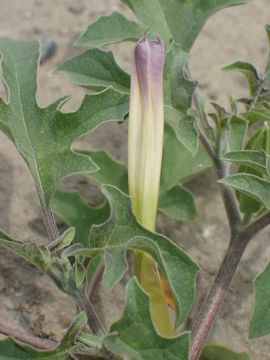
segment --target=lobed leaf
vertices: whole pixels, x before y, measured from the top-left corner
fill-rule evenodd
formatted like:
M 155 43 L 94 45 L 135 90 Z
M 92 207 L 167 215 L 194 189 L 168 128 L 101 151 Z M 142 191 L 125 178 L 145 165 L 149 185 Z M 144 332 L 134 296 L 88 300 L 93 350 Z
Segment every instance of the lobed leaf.
M 150 254 L 158 264 L 163 274 L 166 278 L 173 293 L 176 306 L 177 315 L 175 327 L 177 327 L 183 322 L 187 315 L 194 298 L 195 290 L 195 281 L 198 268 L 196 264 L 180 249 L 167 238 L 161 235 L 155 234 L 143 228 L 136 220 L 132 212 L 129 198 L 123 193 L 113 186 L 103 185 L 103 191 L 109 201 L 111 209 L 111 216 L 104 224 L 100 225 L 92 226 L 90 234 L 90 249 L 77 249 L 69 255 L 93 256 L 99 253 L 104 253 L 105 263 L 105 270 L 103 278 L 103 284 L 106 290 L 110 291 L 126 272 L 128 265 L 126 259 L 126 253 L 127 249 L 144 251 Z
M 161 360 L 165 359 L 172 360 L 188 360 L 189 346 L 189 333 L 184 333 L 174 338 L 163 338 L 157 333 L 152 322 L 149 305 L 149 297 L 142 289 L 139 285 L 135 277 L 129 280 L 127 287 L 127 303 L 122 317 L 115 323 L 111 327 L 110 332 L 115 332 L 116 334 L 105 337 L 104 342 L 105 347 L 117 355 L 136 360 Z
M 26 43 L 0 38 L 0 52 L 2 56 L 2 77 L 8 91 L 8 104 L 0 105 L 5 109 L 0 114 L 0 122 L 5 124 L 5 133 L 12 138 L 18 150 L 26 162 L 32 174 L 41 195 L 48 204 L 60 180 L 75 173 L 89 173 L 97 170 L 97 166 L 93 163 L 89 157 L 73 152 L 70 147 L 74 140 L 92 130 L 104 122 L 115 120 L 121 120 L 128 110 L 128 96 L 110 89 L 95 95 L 86 95 L 79 109 L 72 113 L 62 113 L 59 109 L 68 98 L 62 98 L 45 108 L 41 108 L 36 104 L 37 88 L 36 78 L 39 58 L 39 47 L 37 42 L 30 42 Z

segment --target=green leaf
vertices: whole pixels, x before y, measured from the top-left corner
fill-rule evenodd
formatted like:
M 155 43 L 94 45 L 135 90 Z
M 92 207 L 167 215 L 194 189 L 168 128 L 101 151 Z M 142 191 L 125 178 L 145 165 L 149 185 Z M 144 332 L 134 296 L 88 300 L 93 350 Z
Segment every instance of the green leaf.
M 245 352 L 246 353 L 237 353 L 229 349 L 219 345 L 208 345 L 204 346 L 202 354 L 200 359 L 203 360 L 252 360 L 250 356 Z
M 149 305 L 149 298 L 139 285 L 135 277 L 129 280 L 127 287 L 127 303 L 122 317 L 115 323 L 111 327 L 110 332 L 116 332 L 116 335 L 110 335 L 104 338 L 104 346 L 115 353 L 132 359 L 145 360 L 161 360 L 166 359 L 171 360 L 175 359 L 184 360 L 188 360 L 189 344 L 189 333 L 184 333 L 172 339 L 164 338 L 157 334 L 152 322 Z
M 87 268 L 86 275 L 86 293 L 89 294 L 90 301 L 92 298 L 92 291 L 94 295 L 95 289 L 93 289 L 93 288 L 95 284 L 96 280 L 101 273 L 103 268 L 104 268 L 104 257 L 101 253 L 101 255 L 96 256 L 92 259 L 90 261 Z
M 268 264 L 264 270 L 255 278 L 254 283 L 254 289 L 255 297 L 253 314 L 251 320 L 249 330 L 249 338 L 258 338 L 270 334 L 270 264 Z
M 145 229 L 137 223 L 131 209 L 130 199 L 116 188 L 108 185 L 103 185 L 103 191 L 110 203 L 111 211 L 111 216 L 103 225 L 92 226 L 90 236 L 90 243 L 91 249 L 79 249 L 74 251 L 73 255 L 79 254 L 85 256 L 92 256 L 98 253 L 105 253 L 105 272 L 103 278 L 103 284 L 106 290 L 110 291 L 113 287 L 121 278 L 127 270 L 126 251 L 127 249 L 144 251 L 150 254 L 158 264 L 170 287 L 174 295 L 177 310 L 176 327 L 186 318 L 194 297 L 195 291 L 195 280 L 198 267 L 186 254 L 167 238 L 161 235 L 155 234 Z
M 181 47 L 173 44 L 167 54 L 164 71 L 164 91 L 165 113 L 165 119 L 175 132 L 178 139 L 193 156 L 197 153 L 198 147 L 198 135 L 194 123 L 194 115 L 186 113 L 191 106 L 192 96 L 197 84 L 197 82 L 189 80 L 184 72 L 188 56 L 188 54 L 182 51 Z
M 72 227 L 70 228 L 69 228 L 60 235 L 56 240 L 52 242 L 48 245 L 48 249 L 52 251 L 53 253 L 63 249 L 71 244 L 74 238 L 75 234 L 75 229 L 76 228 Z
M 270 209 L 270 182 L 252 174 L 239 173 L 234 175 L 229 176 L 218 181 L 220 183 L 227 186 L 231 187 L 252 197 L 264 205 L 266 209 Z
M 46 272 L 50 269 L 51 265 L 51 261 L 50 253 L 48 249 L 45 245 L 41 245 L 25 243 L 15 240 L 8 235 L 2 231 L 0 231 L 0 246 L 10 250 L 14 253 L 22 257 L 35 266 L 41 270 L 41 271 Z
M 124 16 L 117 12 L 113 12 L 110 16 L 103 16 L 98 19 L 95 23 L 89 25 L 83 34 L 79 38 L 74 44 L 78 46 L 95 47 L 101 47 L 108 44 L 120 42 L 125 41 L 137 41 L 147 29 L 147 28 L 125 18 Z
M 248 128 L 248 122 L 245 120 L 234 115 L 230 117 L 229 124 L 229 140 L 232 152 L 233 151 L 235 151 L 242 150 L 244 146 L 245 138 Z
M 86 271 L 84 266 L 80 263 L 77 263 L 77 262 L 73 265 L 74 271 L 75 280 L 76 288 L 79 289 L 80 289 L 82 285 L 86 275 Z
M 260 172 L 266 173 L 266 166 L 268 157 L 266 153 L 262 151 L 250 150 L 240 150 L 242 151 L 237 151 L 229 152 L 223 155 L 222 159 L 239 165 L 245 165 L 255 169 L 256 170 Z
M 173 0 L 169 1 L 165 0 L 121 0 L 126 4 L 134 11 L 140 21 L 149 28 L 153 36 L 160 36 L 167 45 L 168 45 L 171 39 L 182 46 L 183 50 L 189 51 L 205 22 L 211 15 L 221 9 L 229 6 L 247 3 L 249 0 L 222 0 L 203 2 L 199 0 L 182 1 L 178 0 Z
M 93 180 L 99 184 L 108 184 L 113 185 L 119 188 L 122 192 L 128 193 L 128 176 L 127 169 L 125 164 L 116 160 L 109 155 L 107 151 L 102 150 L 98 151 L 82 151 L 78 152 L 91 157 L 98 166 L 99 167 L 99 171 L 90 174 L 86 174 L 89 178 Z
M 248 82 L 250 93 L 251 96 L 255 95 L 257 90 L 260 83 L 260 79 L 258 73 L 256 69 L 253 65 L 246 62 L 236 61 L 238 62 L 236 62 L 221 69 L 225 72 L 234 71 L 238 71 L 242 73 L 246 78 Z
M 38 359 L 47 360 L 67 360 L 71 359 L 70 354 L 78 349 L 80 345 L 76 345 L 76 340 L 79 333 L 86 324 L 87 322 L 87 318 L 84 312 L 81 312 L 77 317 L 70 327 L 58 346 L 52 351 L 41 351 L 27 345 L 21 343 L 11 338 L 0 341 L 0 360 L 40 360 Z
M 269 77 L 270 73 L 270 50 L 269 52 L 268 59 L 265 71 L 267 77 Z M 269 46 L 269 51 L 270 49 L 270 25 L 266 23 L 265 28 L 268 40 Z
M 133 11 L 141 22 L 145 27 L 145 29 L 149 29 L 151 37 L 157 37 L 157 36 L 161 37 L 165 44 L 168 45 L 172 37 L 171 33 L 166 23 L 163 12 L 158 0 L 122 0 L 122 2 L 129 6 Z
M 81 151 L 80 153 L 90 156 L 100 169 L 98 172 L 87 174 L 88 177 L 100 184 L 108 184 L 113 185 L 128 195 L 128 178 L 127 169 L 124 163 L 119 162 L 111 157 L 106 151 Z M 195 219 L 197 215 L 197 212 L 192 194 L 185 189 L 179 186 L 176 186 L 171 189 L 164 189 L 160 192 L 158 208 L 159 211 L 177 220 L 183 221 Z M 68 222 L 69 225 L 73 224 L 74 226 L 75 223 Z
M 270 121 L 270 108 L 266 106 L 265 107 L 265 104 L 262 105 L 260 104 L 251 110 L 241 113 L 240 116 L 244 119 L 245 119 L 251 124 L 253 124 L 257 122 L 261 122 Z
M 206 21 L 211 15 L 220 10 L 229 6 L 244 4 L 248 2 L 248 0 L 221 0 L 211 1 L 191 0 L 187 1 L 177 0 L 158 0 L 163 11 L 166 21 L 175 41 L 182 46 L 183 50 L 189 51 L 191 47 Z M 147 1 L 139 1 L 144 3 Z
M 108 218 L 109 214 L 109 206 L 107 202 L 101 207 L 93 207 L 85 203 L 80 196 L 78 192 L 66 192 L 57 190 L 52 200 L 52 208 L 55 213 L 60 217 L 70 226 L 75 226 L 76 230 L 75 242 L 80 243 L 87 248 L 89 241 L 89 235 L 90 229 L 92 224 L 99 224 L 103 222 Z
M 168 190 L 174 186 L 179 184 L 179 182 L 183 183 L 198 175 L 203 171 L 210 168 L 212 164 L 210 159 L 201 144 L 195 157 L 192 156 L 178 140 L 175 135 L 172 129 L 165 125 L 164 140 L 165 143 L 163 153 L 163 158 L 161 176 L 161 192 Z
M 128 96 L 111 89 L 95 95 L 86 95 L 79 109 L 72 113 L 63 113 L 58 110 L 68 98 L 62 98 L 45 108 L 41 108 L 36 104 L 37 90 L 37 66 L 39 59 L 39 46 L 37 42 L 19 42 L 0 38 L 0 52 L 2 56 L 2 76 L 8 90 L 9 100 L 8 104 L 4 106 L 4 111 L 7 116 L 8 127 L 16 146 L 28 165 L 41 195 L 48 204 L 60 180 L 75 173 L 89 173 L 97 170 L 96 166 L 89 157 L 73 152 L 70 147 L 74 140 L 92 130 L 104 122 L 115 120 L 121 120 L 128 111 Z
M 96 90 L 107 88 L 111 86 L 116 90 L 125 93 L 129 93 L 130 83 L 130 76 L 118 66 L 111 51 L 105 51 L 95 48 L 87 51 L 68 60 L 57 69 L 56 73 L 63 73 L 75 84 L 90 89 Z
M 160 194 L 159 199 L 159 204 L 158 206 L 160 211 L 164 213 L 168 216 L 177 220 L 183 221 L 196 219 L 197 215 L 197 212 L 193 196 L 190 192 L 182 187 L 178 186 L 175 186 L 166 192 Z

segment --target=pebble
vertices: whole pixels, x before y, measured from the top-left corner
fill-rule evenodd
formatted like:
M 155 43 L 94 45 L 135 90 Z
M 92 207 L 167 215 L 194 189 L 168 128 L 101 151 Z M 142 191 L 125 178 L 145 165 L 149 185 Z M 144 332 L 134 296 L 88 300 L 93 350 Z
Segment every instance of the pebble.
M 56 43 L 50 36 L 46 34 L 42 34 L 40 38 L 41 51 L 40 60 L 40 64 L 44 63 L 47 60 L 54 55 L 54 54 L 56 50 Z

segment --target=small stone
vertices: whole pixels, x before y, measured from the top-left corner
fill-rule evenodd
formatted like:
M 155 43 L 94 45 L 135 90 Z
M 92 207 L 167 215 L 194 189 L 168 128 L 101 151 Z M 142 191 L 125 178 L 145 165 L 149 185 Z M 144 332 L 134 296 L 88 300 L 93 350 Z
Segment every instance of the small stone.
M 77 15 L 81 13 L 85 10 L 85 6 L 82 4 L 78 3 L 76 4 L 68 3 L 67 5 L 67 9 L 72 13 Z
M 41 51 L 40 60 L 40 64 L 44 63 L 46 60 L 53 56 L 56 50 L 56 43 L 49 35 L 45 34 L 42 34 L 40 38 Z

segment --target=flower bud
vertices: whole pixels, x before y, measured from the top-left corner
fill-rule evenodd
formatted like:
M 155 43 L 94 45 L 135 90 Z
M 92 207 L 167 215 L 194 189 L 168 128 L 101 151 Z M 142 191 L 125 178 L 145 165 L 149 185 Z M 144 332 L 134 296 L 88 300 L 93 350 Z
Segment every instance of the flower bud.
M 164 117 L 163 94 L 163 72 L 165 57 L 165 48 L 162 40 L 150 41 L 144 35 L 135 46 L 132 69 L 131 80 L 130 106 L 129 119 L 128 154 L 129 193 L 132 201 L 133 211 L 139 221 L 148 229 L 154 231 L 158 201 L 163 145 Z

